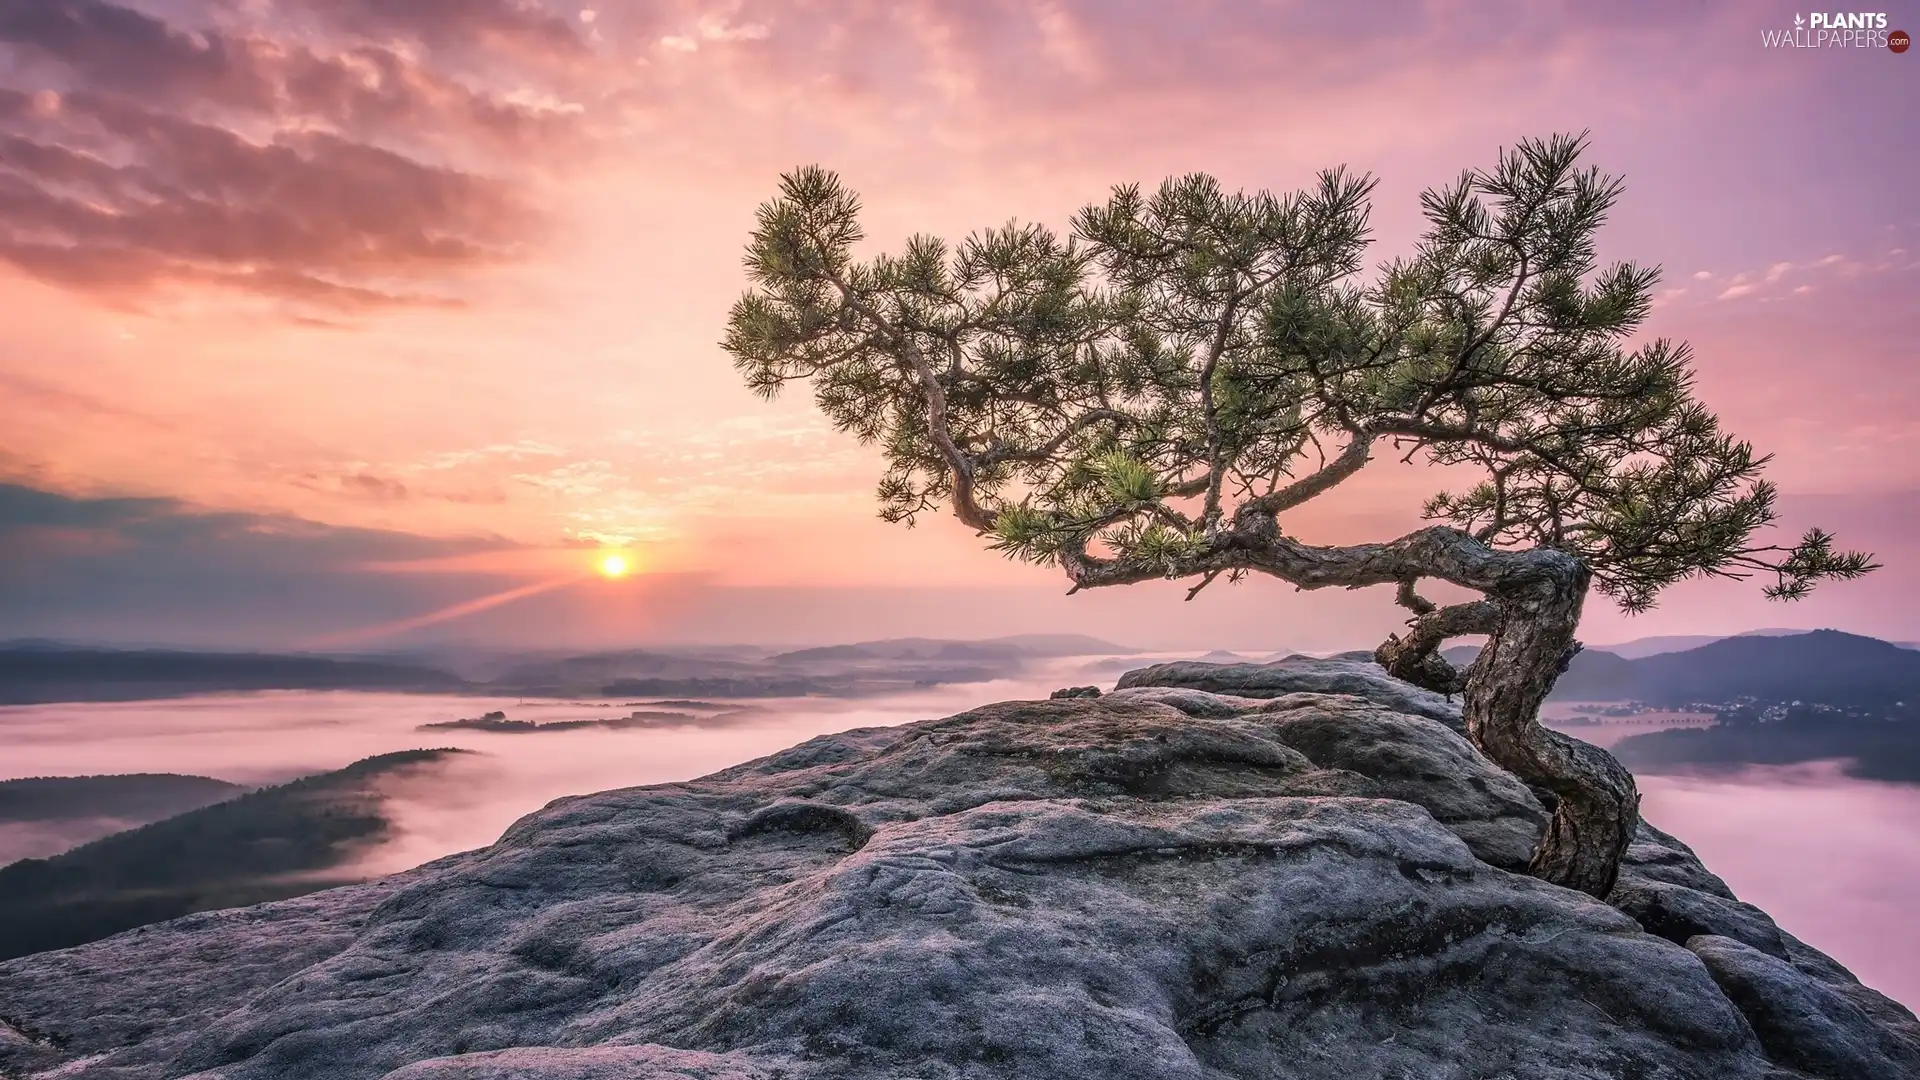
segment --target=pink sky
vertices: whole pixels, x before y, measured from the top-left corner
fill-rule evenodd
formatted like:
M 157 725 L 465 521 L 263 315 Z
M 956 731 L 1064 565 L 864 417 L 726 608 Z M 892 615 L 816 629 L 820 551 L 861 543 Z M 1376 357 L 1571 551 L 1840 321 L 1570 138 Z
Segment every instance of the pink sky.
M 440 625 L 468 638 L 573 644 L 678 639 L 791 642 L 889 634 L 1078 629 L 1145 645 L 1329 647 L 1364 643 L 1398 621 L 1384 595 L 1300 596 L 1267 583 L 1215 590 L 1184 607 L 1171 588 L 1065 599 L 1053 572 L 1008 564 L 948 520 L 907 531 L 874 520 L 878 458 L 827 427 L 802 393 L 769 405 L 748 394 L 718 346 L 753 213 L 786 168 L 818 161 L 863 194 L 873 251 L 918 230 L 953 236 L 1015 217 L 1055 225 L 1114 184 L 1209 170 L 1231 186 L 1291 189 L 1336 163 L 1378 174 L 1376 262 L 1407 251 L 1419 226 L 1417 196 L 1521 137 L 1590 129 L 1592 163 L 1629 181 L 1601 253 L 1666 267 L 1651 333 L 1694 343 L 1703 396 L 1775 460 L 1791 524 L 1827 523 L 1889 564 L 1866 582 L 1832 585 L 1799 607 L 1765 606 L 1749 587 L 1683 587 L 1638 620 L 1590 608 L 1588 640 L 1788 624 L 1920 639 L 1912 523 L 1920 519 L 1920 369 L 1910 321 L 1920 277 L 1920 151 L 1900 133 L 1920 59 L 1873 48 L 1766 50 L 1761 32 L 1792 24 L 1791 8 L 1746 4 L 595 3 L 590 7 L 451 0 L 0 0 L 0 471 L 1 635 L 284 644 L 388 624 L 577 571 L 602 542 L 630 545 L 645 571 L 631 580 L 547 590 Z M 1291 525 L 1328 542 L 1386 538 L 1410 527 L 1435 478 L 1384 466 Z

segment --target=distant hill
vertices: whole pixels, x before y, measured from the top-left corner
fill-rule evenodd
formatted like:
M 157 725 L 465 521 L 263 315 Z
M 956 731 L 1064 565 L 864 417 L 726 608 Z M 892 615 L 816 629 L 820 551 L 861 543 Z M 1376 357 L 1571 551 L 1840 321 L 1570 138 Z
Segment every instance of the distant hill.
M 764 666 L 753 662 L 712 658 L 691 657 L 649 650 L 617 650 L 538 659 L 508 667 L 487 684 L 494 692 L 535 695 L 598 694 L 601 686 L 620 679 L 680 680 L 746 677 L 765 670 Z
M 626 698 L 684 696 L 712 698 L 757 698 L 806 696 L 861 697 L 942 685 L 986 682 L 1010 673 L 1002 666 L 914 666 L 911 661 L 891 661 L 886 667 L 861 671 L 842 669 L 821 674 L 783 673 L 777 669 L 748 675 L 705 678 L 634 678 L 614 680 L 595 689 L 600 696 Z
M 0 866 L 22 858 L 50 856 L 87 842 L 230 798 L 247 790 L 241 786 L 206 777 L 165 774 L 136 774 L 100 776 L 31 778 L 0 781 Z
M 1760 628 L 1733 635 L 1671 635 L 1643 637 L 1616 644 L 1610 644 L 1595 646 L 1600 650 L 1631 659 L 1664 653 L 1690 650 L 1732 637 L 1767 636 L 1795 636 L 1812 632 L 1805 629 L 1781 628 Z
M 1556 683 L 1549 698 L 1556 700 L 1606 701 L 1636 699 L 1634 666 L 1636 662 L 1604 650 L 1586 648 L 1579 653 Z M 1480 651 L 1477 645 L 1461 645 L 1442 650 L 1442 655 L 1456 666 L 1463 668 L 1472 663 Z
M 1659 653 L 1631 659 L 1597 648 L 1580 651 L 1555 686 L 1551 696 L 1554 700 L 1633 700 L 1662 705 L 1726 702 L 1742 696 L 1774 701 L 1802 700 L 1838 705 L 1880 706 L 1920 697 L 1920 651 L 1877 639 L 1829 629 L 1779 636 L 1764 633 L 1723 638 L 1685 651 Z M 1477 646 L 1457 646 L 1442 653 L 1456 664 L 1470 663 L 1479 650 Z
M 1112 645 L 1095 639 L 1064 635 L 1026 635 L 997 641 L 901 639 L 797 651 L 772 659 L 740 659 L 667 650 L 619 650 L 573 654 L 539 654 L 517 661 L 496 655 L 465 665 L 473 680 L 436 667 L 393 659 L 96 648 L 32 642 L 0 647 L 0 705 L 155 699 L 214 692 L 280 689 L 427 692 L 523 697 L 676 696 L 860 696 L 917 686 L 992 680 L 1017 673 L 1035 658 Z
M 787 664 L 832 661 L 886 660 L 893 661 L 961 660 L 1016 660 L 1035 655 L 1023 646 L 1010 642 L 964 641 L 918 638 L 902 638 L 801 649 L 777 654 L 769 658 L 770 662 Z
M 622 730 L 727 726 L 767 715 L 767 710 L 757 706 L 720 709 L 700 715 L 681 711 L 635 710 L 624 716 L 600 719 L 568 720 L 542 722 L 509 719 L 503 711 L 494 711 L 479 717 L 421 724 L 416 731 L 468 730 L 499 734 L 547 734 L 594 730 Z
M 173 774 L 126 774 L 70 777 L 39 777 L 0 781 L 0 821 L 40 821 L 92 817 L 141 818 L 149 822 L 235 796 L 247 789 L 225 781 L 199 776 Z
M 1239 663 L 1260 662 L 1227 650 L 1215 649 L 1204 654 L 1199 658 L 1199 662 L 1214 663 Z
M 458 750 L 412 750 L 365 759 L 343 769 L 252 792 L 101 839 L 48 859 L 25 859 L 0 868 L 0 959 L 80 944 L 136 927 L 200 911 L 246 905 L 303 894 L 350 881 L 341 867 L 389 830 L 377 784 L 386 777 L 441 761 Z
M 910 637 L 807 648 L 776 654 L 768 659 L 777 663 L 811 663 L 827 661 L 892 660 L 1009 660 L 1088 655 L 1117 655 L 1139 651 L 1093 637 L 1073 634 L 1022 634 L 982 640 L 960 640 Z
M 1011 635 L 990 639 L 991 642 L 1015 644 L 1035 656 L 1058 657 L 1093 655 L 1113 655 L 1139 653 L 1140 649 L 1116 644 L 1100 638 L 1077 634 L 1055 634 L 1034 633 Z
M 31 704 L 65 701 L 112 701 L 172 697 L 211 692 L 279 689 L 330 690 L 450 691 L 468 688 L 466 681 L 438 669 L 398 663 L 293 655 L 146 650 L 121 650 L 27 643 L 0 648 L 0 704 Z
M 1089 675 L 1097 676 L 1109 673 L 1122 673 L 1141 668 L 1176 662 L 1187 658 L 1178 657 L 1130 656 L 1112 657 L 1090 662 L 1080 666 L 1078 670 Z
M 1593 646 L 1598 649 L 1629 659 L 1636 659 L 1656 654 L 1689 650 L 1725 639 L 1723 635 L 1664 635 L 1640 638 L 1616 644 Z
M 1631 662 L 1630 692 L 1620 695 L 1655 703 L 1718 702 L 1741 696 L 1777 701 L 1802 700 L 1839 705 L 1884 705 L 1920 696 L 1920 652 L 1872 638 L 1829 629 L 1791 636 L 1732 637 L 1686 652 L 1659 654 Z
M 1550 697 L 1560 700 L 1648 700 L 1638 678 L 1636 665 L 1643 664 L 1646 660 L 1631 660 L 1603 650 L 1582 649 L 1556 683 Z

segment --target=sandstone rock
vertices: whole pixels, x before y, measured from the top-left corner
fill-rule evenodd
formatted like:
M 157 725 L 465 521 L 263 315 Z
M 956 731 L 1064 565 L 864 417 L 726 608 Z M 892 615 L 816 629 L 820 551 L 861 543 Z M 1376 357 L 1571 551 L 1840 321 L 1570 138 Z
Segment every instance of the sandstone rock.
M 1728 900 L 1735 900 L 1734 895 L 1722 879 L 1707 870 L 1690 847 L 1642 819 L 1635 837 L 1623 859 L 1623 874 L 1681 886 Z
M 1647 931 L 1682 945 L 1700 935 L 1715 935 L 1730 938 L 1784 961 L 1788 956 L 1784 938 L 1771 918 L 1757 907 L 1674 884 L 1650 880 L 1627 872 L 1607 899 L 1609 903 L 1634 917 Z
M 1181 687 L 1240 697 L 1269 698 L 1297 692 L 1349 695 L 1366 699 L 1391 710 L 1431 718 L 1457 730 L 1464 731 L 1459 704 L 1441 695 L 1392 678 L 1364 653 L 1350 653 L 1322 661 L 1307 657 L 1293 657 L 1267 664 L 1214 664 L 1179 662 L 1155 665 L 1125 673 L 1116 686 L 1120 689 L 1136 687 Z
M 1271 681 L 1242 696 L 1144 685 L 1095 698 L 999 703 L 940 720 L 826 736 L 699 780 L 562 799 L 516 823 L 496 844 L 369 885 L 169 923 L 70 950 L 0 963 L 0 1075 L 52 1070 L 76 1080 L 506 1080 L 811 1080 L 1363 1078 L 1778 1078 L 1903 1065 L 1920 1044 L 1910 1014 L 1856 983 L 1816 973 L 1831 962 L 1782 933 L 1777 957 L 1720 936 L 1669 941 L 1687 919 L 1769 940 L 1727 913 L 1749 914 L 1678 841 L 1646 829 L 1623 879 L 1674 916 L 1657 934 L 1614 906 L 1504 870 L 1529 847 L 1544 814 L 1525 788 L 1482 758 L 1411 690 L 1345 662 L 1320 671 L 1289 661 L 1318 691 Z
M 387 1080 L 523 1080 L 532 1076 L 547 1080 L 775 1080 L 775 1074 L 728 1056 L 644 1044 L 570 1049 L 544 1048 L 520 1048 L 429 1059 L 388 1074 Z
M 1098 686 L 1080 686 L 1059 689 L 1051 692 L 1050 699 L 1087 698 L 1100 697 L 1102 692 Z
M 26 1075 L 103 1053 L 134 1076 L 178 1075 L 168 1067 L 197 1030 L 273 984 L 350 946 L 377 902 L 407 875 L 373 885 L 343 888 L 253 907 L 205 913 L 136 929 L 90 945 L 0 963 L 0 1076 Z M 436 863 L 411 873 L 431 873 Z
M 1710 974 L 1745 1015 L 1771 1060 L 1824 1080 L 1907 1080 L 1920 1075 L 1920 1028 L 1909 1013 L 1903 1017 L 1876 1017 L 1843 988 L 1811 977 L 1785 961 L 1730 938 L 1709 935 L 1694 938 L 1687 947 L 1702 959 Z
M 1215 719 L 1231 716 L 1260 726 L 1280 742 L 1302 753 L 1316 767 L 1358 774 L 1373 782 L 1354 791 L 1418 803 L 1467 841 L 1478 858 L 1505 869 L 1524 870 L 1547 815 L 1528 788 L 1483 757 L 1460 733 L 1427 718 L 1393 710 L 1359 694 L 1289 693 L 1264 699 L 1230 696 L 1183 688 L 1137 686 L 1114 691 L 1109 701 L 1149 700 L 1169 704 L 1193 716 Z M 1426 692 L 1396 685 L 1386 698 L 1397 703 L 1405 691 Z M 1331 679 L 1345 679 L 1349 669 L 1332 668 Z M 1365 690 L 1372 684 L 1358 679 L 1349 684 Z

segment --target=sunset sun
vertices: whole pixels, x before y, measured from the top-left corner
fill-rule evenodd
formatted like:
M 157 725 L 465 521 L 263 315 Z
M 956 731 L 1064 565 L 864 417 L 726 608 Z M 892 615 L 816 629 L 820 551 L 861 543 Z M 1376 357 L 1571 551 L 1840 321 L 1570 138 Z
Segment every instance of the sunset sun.
M 621 578 L 629 573 L 631 566 L 629 559 L 625 555 L 618 553 L 606 553 L 598 560 L 597 569 L 602 576 L 611 579 Z

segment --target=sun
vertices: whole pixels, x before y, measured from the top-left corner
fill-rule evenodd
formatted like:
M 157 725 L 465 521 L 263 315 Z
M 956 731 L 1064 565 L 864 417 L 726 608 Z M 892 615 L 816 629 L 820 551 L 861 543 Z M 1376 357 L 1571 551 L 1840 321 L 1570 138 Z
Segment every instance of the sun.
M 597 568 L 601 575 L 611 579 L 623 577 L 631 570 L 630 560 L 624 555 L 616 552 L 605 553 L 598 561 Z

